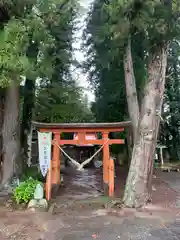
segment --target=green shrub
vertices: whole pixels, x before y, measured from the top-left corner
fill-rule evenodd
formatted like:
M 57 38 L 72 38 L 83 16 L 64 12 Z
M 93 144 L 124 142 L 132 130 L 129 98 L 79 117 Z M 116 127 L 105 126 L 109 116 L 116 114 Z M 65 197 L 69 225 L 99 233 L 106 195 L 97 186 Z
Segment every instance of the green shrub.
M 41 183 L 41 182 L 32 178 L 33 177 L 31 177 L 26 180 L 22 182 L 21 182 L 19 186 L 15 188 L 13 195 L 13 199 L 15 200 L 17 204 L 24 203 L 28 203 L 32 198 L 33 200 L 34 194 L 34 192 L 38 183 L 42 184 Z
M 40 181 L 43 181 L 43 178 L 41 172 L 39 172 L 37 166 L 30 166 L 32 167 L 27 167 L 24 172 L 25 173 L 21 176 L 21 180 L 24 181 L 31 177 L 31 178 L 36 179 Z

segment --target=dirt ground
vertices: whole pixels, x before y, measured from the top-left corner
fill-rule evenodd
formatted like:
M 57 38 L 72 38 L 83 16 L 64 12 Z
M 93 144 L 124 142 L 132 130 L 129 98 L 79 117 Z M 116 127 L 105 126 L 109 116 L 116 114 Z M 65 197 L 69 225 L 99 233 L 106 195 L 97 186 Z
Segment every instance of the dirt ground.
M 108 240 L 122 239 L 123 240 L 156 240 L 160 239 L 167 240 L 173 239 L 175 240 L 180 239 L 180 210 L 179 205 L 180 187 L 180 173 L 169 173 L 155 172 L 153 179 L 153 203 L 146 208 L 138 211 L 129 209 L 122 209 L 117 206 L 113 208 L 109 205 L 111 201 L 102 195 L 102 174 L 101 170 L 88 169 L 81 173 L 72 171 L 69 175 L 64 175 L 64 185 L 59 191 L 58 195 L 52 199 L 55 204 L 53 211 L 45 213 L 41 213 L 25 211 L 14 211 L 10 208 L 0 207 L 0 240 L 8 239 L 23 240 L 78 240 L 82 239 L 87 240 L 91 239 Z M 127 173 L 123 168 L 117 169 L 116 176 L 116 196 L 119 200 L 123 193 L 123 188 Z

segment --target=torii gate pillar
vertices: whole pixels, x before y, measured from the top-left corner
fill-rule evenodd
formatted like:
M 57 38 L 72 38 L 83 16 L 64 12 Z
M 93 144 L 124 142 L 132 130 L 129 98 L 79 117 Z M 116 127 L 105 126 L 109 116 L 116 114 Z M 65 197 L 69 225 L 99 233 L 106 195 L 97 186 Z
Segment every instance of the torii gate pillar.
M 105 144 L 103 148 L 103 175 L 104 191 L 105 195 L 108 195 L 109 187 L 109 178 L 108 173 L 109 175 L 108 170 L 110 157 L 109 146 L 108 142 L 109 136 L 109 132 L 103 132 L 103 136 L 104 144 Z

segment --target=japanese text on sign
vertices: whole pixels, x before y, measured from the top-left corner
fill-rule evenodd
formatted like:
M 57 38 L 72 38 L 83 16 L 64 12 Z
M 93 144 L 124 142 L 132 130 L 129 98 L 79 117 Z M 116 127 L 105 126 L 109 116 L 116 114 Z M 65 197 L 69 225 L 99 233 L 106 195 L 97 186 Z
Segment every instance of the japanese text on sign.
M 47 173 L 49 168 L 50 168 L 51 154 L 51 148 L 52 134 L 51 132 L 45 133 L 38 132 L 38 137 L 39 155 L 39 159 L 40 169 L 43 176 L 45 177 Z

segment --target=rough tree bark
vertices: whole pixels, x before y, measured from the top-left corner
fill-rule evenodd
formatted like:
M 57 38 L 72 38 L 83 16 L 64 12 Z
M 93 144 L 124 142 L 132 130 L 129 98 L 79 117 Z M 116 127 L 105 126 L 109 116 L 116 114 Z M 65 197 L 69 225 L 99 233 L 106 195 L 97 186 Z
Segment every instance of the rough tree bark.
M 124 66 L 125 78 L 126 92 L 128 108 L 129 115 L 132 123 L 133 131 L 133 138 L 135 141 L 138 126 L 139 114 L 139 105 L 137 95 L 136 83 L 134 73 L 133 62 L 132 58 L 131 45 L 131 40 L 129 37 L 128 42 L 125 50 L 124 59 Z
M 2 165 L 2 160 L 3 148 L 2 133 L 3 120 L 4 106 L 4 92 L 3 90 L 5 89 L 0 89 L 0 183 L 2 179 L 2 167 L 1 169 Z
M 150 58 L 148 69 L 148 80 L 145 87 L 144 92 L 144 96 L 142 102 L 141 110 L 138 128 L 137 135 L 134 145 L 133 150 L 130 168 L 127 180 L 126 185 L 124 196 L 124 204 L 128 207 L 140 207 L 144 206 L 147 202 L 151 201 L 151 197 L 152 185 L 151 185 L 153 166 L 153 162 L 159 126 L 161 110 L 163 99 L 167 61 L 167 48 L 168 47 L 164 46 L 154 53 Z
M 5 184 L 9 184 L 14 174 L 19 172 L 21 166 L 19 165 L 20 161 L 19 160 L 20 144 L 19 117 L 19 86 L 17 85 L 16 84 L 13 80 L 11 85 L 6 91 L 4 110 L 4 115 L 2 132 L 3 146 L 3 163 L 2 167 L 3 175 L 1 183 L 1 189 Z

